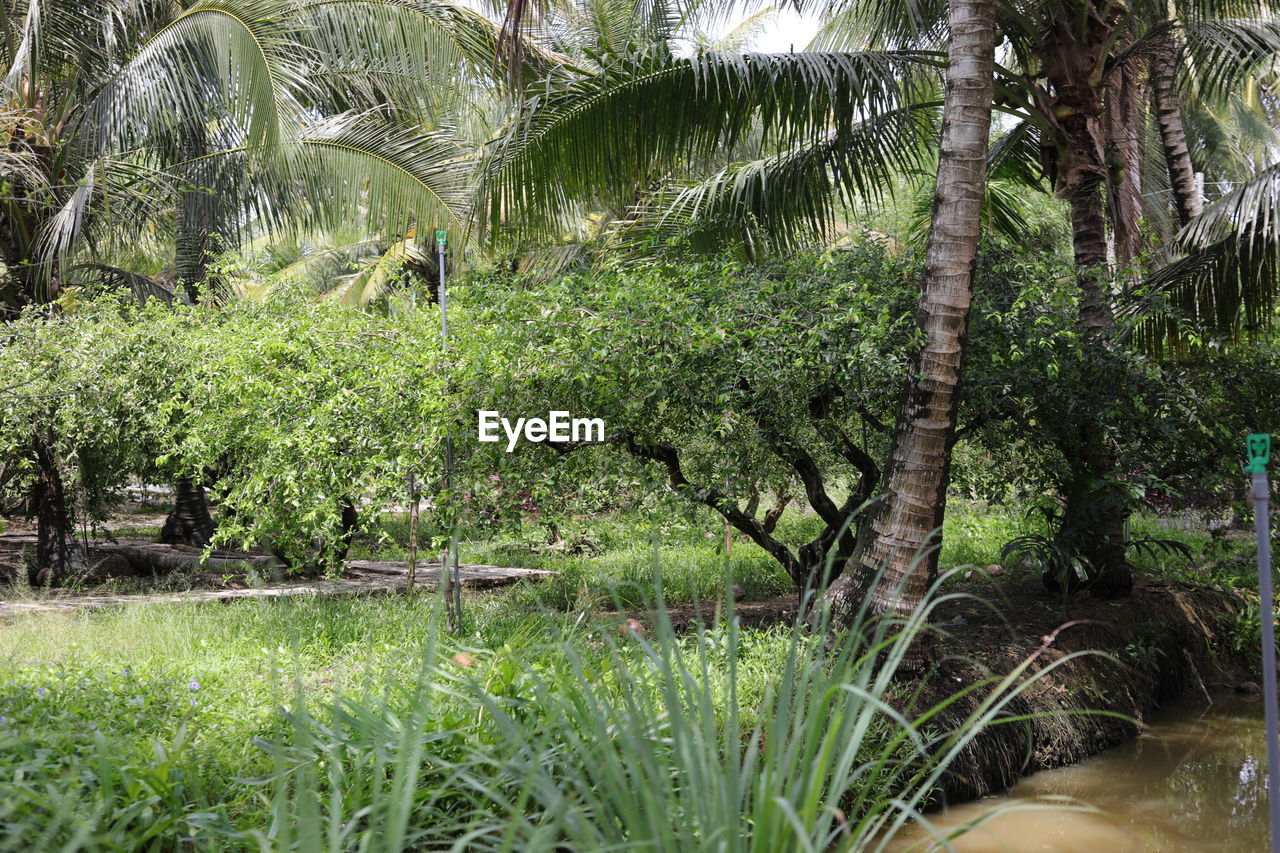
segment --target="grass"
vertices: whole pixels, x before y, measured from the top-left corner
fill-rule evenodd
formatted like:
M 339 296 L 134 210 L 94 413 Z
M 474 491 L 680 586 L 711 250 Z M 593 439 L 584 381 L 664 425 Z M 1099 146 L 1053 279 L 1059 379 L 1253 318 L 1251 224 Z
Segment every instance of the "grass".
M 433 594 L 336 600 L 259 600 L 212 606 L 140 605 L 94 613 L 20 614 L 0 631 L 0 849 L 171 849 L 180 842 L 198 849 L 399 850 L 402 846 L 483 849 L 840 850 L 879 846 L 917 810 L 958 746 L 999 717 L 1011 694 L 1008 684 L 981 685 L 988 701 L 956 729 L 936 730 L 934 709 L 914 708 L 887 678 L 904 640 L 856 631 L 832 647 L 790 627 L 745 630 L 731 623 L 678 636 L 659 611 L 651 637 L 625 630 L 624 614 L 601 614 L 601 604 L 628 610 L 695 601 L 726 601 L 729 584 L 742 584 L 753 599 L 790 591 L 788 579 L 757 548 L 739 540 L 728 559 L 722 552 L 722 529 L 711 518 L 622 516 L 562 524 L 563 535 L 590 553 L 570 554 L 547 548 L 536 529 L 466 540 L 465 560 L 557 569 L 558 579 L 468 598 L 466 630 L 457 638 L 440 630 L 440 603 Z M 997 563 L 1003 542 L 1026 529 L 1023 517 L 983 505 L 958 503 L 949 514 L 942 568 Z M 394 559 L 403 534 L 396 517 L 386 520 L 384 541 L 364 541 L 366 553 Z M 778 534 L 794 544 L 814 535 L 815 519 L 789 511 Z M 1202 550 L 1213 544 L 1196 531 L 1174 531 Z M 1191 575 L 1196 565 L 1157 567 Z M 1137 518 L 1137 531 L 1161 526 Z
M 568 610 L 606 605 L 625 609 L 654 607 L 654 553 L 664 568 L 664 599 L 670 604 L 679 605 L 723 599 L 726 584 L 741 586 L 750 601 L 796 592 L 792 582 L 771 557 L 737 533 L 727 564 L 723 549 L 723 525 L 712 512 L 699 510 L 682 516 L 623 513 L 601 518 L 571 520 L 560 525 L 565 540 L 588 543 L 591 553 L 571 554 L 547 548 L 544 529 L 530 524 L 518 531 L 464 535 L 460 548 L 465 562 L 560 571 L 556 579 L 525 589 L 528 605 Z M 940 565 L 943 571 L 961 566 L 998 564 L 1003 543 L 1022 532 L 1026 522 L 1007 508 L 956 500 L 948 513 Z M 357 548 L 357 556 L 402 560 L 407 552 L 407 518 L 391 515 L 385 517 L 374 537 Z M 818 516 L 791 508 L 782 516 L 775 534 L 779 540 L 795 547 L 816 538 L 823 526 Z
M 99 738 L 108 738 L 113 756 L 126 763 L 150 764 L 157 745 L 171 751 L 181 731 L 182 754 L 197 766 L 204 793 L 236 813 L 251 811 L 252 792 L 233 779 L 270 772 L 270 761 L 254 740 L 282 736 L 281 707 L 293 703 L 293 692 L 301 688 L 309 703 L 328 701 L 336 694 L 363 697 L 382 695 L 387 685 L 411 684 L 424 661 L 423 649 L 432 638 L 431 666 L 453 666 L 451 657 L 464 649 L 471 659 L 484 662 L 485 685 L 501 693 L 513 690 L 525 668 L 512 669 L 516 657 L 536 659 L 537 667 L 552 665 L 571 648 L 586 660 L 607 653 L 597 625 L 588 629 L 578 617 L 556 612 L 530 612 L 492 595 L 468 600 L 472 631 L 459 643 L 433 634 L 434 598 L 422 596 L 324 600 L 256 601 L 209 607 L 138 605 L 89 614 L 23 614 L 0 630 L 0 737 L 3 778 L 45 783 L 82 772 L 100 747 Z M 742 642 L 738 691 L 759 697 L 781 642 L 776 633 L 760 632 Z
M 793 626 L 741 631 L 733 622 L 678 636 L 659 610 L 653 635 L 647 638 L 558 598 L 634 590 L 633 604 L 675 597 L 723 598 L 729 581 L 741 582 L 755 559 L 744 545 L 729 561 L 686 529 L 672 529 L 642 564 L 638 542 L 619 536 L 599 556 L 554 557 L 566 572 L 559 588 L 529 584 L 507 595 L 472 595 L 462 636 L 441 632 L 440 603 L 434 595 L 333 600 L 259 600 L 212 606 L 135 605 L 96 613 L 22 614 L 0 631 L 0 847 L 9 849 L 170 849 L 179 842 L 200 849 L 386 849 L 445 846 L 465 837 L 467 849 L 634 849 L 699 850 L 854 849 L 889 838 L 925 800 L 954 749 L 1001 713 L 1009 685 L 993 686 L 983 716 L 953 730 L 937 731 L 928 708 L 904 716 L 887 702 L 910 706 L 890 677 L 909 637 L 855 631 L 833 646 Z
M 428 596 L 330 601 L 266 601 L 207 607 L 139 606 L 75 616 L 28 615 L 0 631 L 3 771 L 0 841 L 7 849 L 170 849 L 180 838 L 200 849 L 398 849 L 446 845 L 465 837 L 467 849 L 633 849 L 700 850 L 853 849 L 885 839 L 919 807 L 956 748 L 1002 712 L 1009 685 L 994 686 L 981 715 L 955 731 L 930 732 L 928 710 L 903 718 L 886 703 L 905 638 L 853 632 L 831 649 L 816 636 L 784 628 L 740 632 L 733 623 L 679 637 L 663 618 L 649 638 L 560 612 L 531 612 L 498 597 L 474 598 L 466 636 L 458 641 L 441 632 L 438 601 Z

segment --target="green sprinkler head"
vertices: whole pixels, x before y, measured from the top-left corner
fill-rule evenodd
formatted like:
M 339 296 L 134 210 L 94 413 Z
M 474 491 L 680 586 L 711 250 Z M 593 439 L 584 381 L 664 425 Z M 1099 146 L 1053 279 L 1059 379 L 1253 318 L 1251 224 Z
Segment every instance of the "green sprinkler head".
M 1264 473 L 1270 459 L 1271 436 L 1267 434 L 1250 434 L 1246 441 L 1248 462 L 1245 468 L 1245 472 L 1256 473 Z

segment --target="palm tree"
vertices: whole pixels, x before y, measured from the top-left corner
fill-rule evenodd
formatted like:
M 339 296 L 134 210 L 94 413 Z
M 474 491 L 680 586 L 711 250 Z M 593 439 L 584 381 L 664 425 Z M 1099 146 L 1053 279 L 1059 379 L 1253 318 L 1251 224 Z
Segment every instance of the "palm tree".
M 860 608 L 868 577 L 884 571 L 870 592 L 870 613 L 910 615 L 927 592 L 931 572 L 918 570 L 921 561 L 936 561 L 936 544 L 945 506 L 951 446 L 955 439 L 965 342 L 979 240 L 979 226 L 985 192 L 994 85 L 995 3 L 991 0 L 951 0 L 948 5 L 949 50 L 935 196 L 920 299 L 919 320 L 925 343 L 913 356 L 910 382 L 898 415 L 887 472 L 887 496 L 873 515 L 867 546 L 856 555 L 865 571 L 846 572 L 829 587 L 827 597 L 846 621 Z M 924 659 L 919 647 L 909 656 L 909 665 L 917 665 Z M 932 557 L 925 546 L 934 542 Z
M 1124 5 L 1078 0 L 1043 3 L 1022 16 L 1010 16 L 1004 27 L 1020 75 L 1006 74 L 1001 81 L 1008 98 L 1038 133 L 1043 171 L 1057 194 L 1069 205 L 1082 328 L 1091 357 L 1104 360 L 1114 324 L 1116 274 L 1110 258 L 1125 263 L 1137 255 L 1139 218 L 1164 215 L 1142 190 L 1142 89 L 1149 83 L 1154 116 L 1177 221 L 1185 227 L 1199 214 L 1201 202 L 1175 92 L 1180 85 L 1196 89 L 1201 97 L 1223 94 L 1228 82 L 1245 78 L 1280 49 L 1280 28 L 1267 21 L 1220 19 L 1213 3 Z M 1126 593 L 1134 581 L 1126 557 L 1127 503 L 1112 496 L 1116 465 L 1100 420 L 1086 416 L 1062 453 L 1075 467 L 1067 515 L 1074 518 L 1094 517 L 1094 532 L 1085 555 L 1090 568 L 1086 583 L 1099 595 Z M 1232 4 L 1236 12 L 1266 12 L 1266 3 Z M 1185 51 L 1175 51 L 1173 33 L 1185 38 Z M 1226 308 L 1233 300 L 1223 292 L 1218 307 Z M 1144 78 L 1142 60 L 1147 59 L 1151 71 Z
M 574 205 L 623 207 L 616 231 L 704 223 L 720 236 L 727 228 L 760 245 L 788 246 L 827 229 L 838 202 L 869 195 L 920 158 L 919 133 L 885 135 L 933 108 L 924 87 L 885 86 L 886 99 L 831 99 L 832 76 L 815 70 L 871 55 L 864 48 L 872 44 L 905 68 L 926 66 L 946 30 L 938 6 L 832 2 L 823 7 L 842 34 L 823 43 L 836 50 L 781 57 L 698 55 L 691 58 L 619 58 L 593 75 L 574 76 L 564 85 L 547 84 L 494 147 L 485 194 L 491 227 L 524 212 L 523 223 L 548 233 Z M 1051 187 L 1070 207 L 1081 321 L 1089 347 L 1101 358 L 1112 344 L 1116 294 L 1110 258 L 1126 260 L 1138 255 L 1141 217 L 1159 221 L 1164 213 L 1138 181 L 1148 169 L 1143 135 L 1156 126 L 1178 217 L 1190 212 L 1186 163 L 1170 121 L 1169 94 L 1200 107 L 1224 98 L 1280 51 L 1280 32 L 1263 3 L 1125 6 L 1078 0 L 1054 0 L 1021 8 L 1001 7 L 997 16 L 1009 60 L 997 68 L 996 106 L 1016 121 L 990 151 L 990 168 L 1003 177 Z M 1158 308 L 1159 297 L 1183 310 L 1183 320 L 1228 330 L 1241 311 L 1253 322 L 1270 316 L 1280 237 L 1268 215 L 1276 180 L 1266 173 L 1193 219 L 1163 249 L 1170 262 L 1130 290 L 1149 295 L 1144 309 Z M 1133 583 L 1125 555 L 1124 504 L 1101 499 L 1116 469 L 1100 421 L 1085 417 L 1064 455 L 1076 465 L 1075 514 L 1087 515 L 1092 504 L 1112 507 L 1097 516 L 1090 582 L 1099 594 L 1122 592 Z M 867 544 L 867 553 L 927 551 L 940 520 L 948 453 L 936 446 L 885 498 L 886 506 L 935 496 L 932 526 L 925 511 L 896 529 L 916 531 L 900 541 Z M 731 163 L 709 175 L 671 165 L 724 152 L 741 142 L 749 128 L 770 147 L 755 161 Z M 1177 33 L 1174 86 L 1155 85 L 1147 98 L 1147 57 L 1167 76 L 1169 39 Z M 1144 333 L 1151 341 L 1178 329 L 1167 317 L 1151 314 Z M 779 106 L 805 90 L 817 96 L 812 113 Z M 889 573 L 884 601 L 901 579 Z M 927 578 L 933 561 L 925 559 L 916 568 Z M 751 87 L 759 79 L 769 80 L 765 91 Z

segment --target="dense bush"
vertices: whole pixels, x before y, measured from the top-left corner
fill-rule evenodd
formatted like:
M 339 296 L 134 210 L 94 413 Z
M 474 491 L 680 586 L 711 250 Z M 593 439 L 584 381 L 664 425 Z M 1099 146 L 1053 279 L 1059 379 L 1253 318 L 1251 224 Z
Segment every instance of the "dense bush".
M 333 564 L 345 548 L 342 530 L 406 499 L 410 473 L 438 510 L 425 516 L 423 542 L 448 536 L 455 522 L 498 526 L 537 514 L 555 543 L 561 523 L 576 513 L 640 506 L 662 494 L 726 515 L 801 584 L 829 553 L 846 554 L 850 540 L 836 535 L 878 481 L 914 329 L 915 260 L 868 242 L 827 256 L 803 255 L 769 266 L 684 257 L 575 270 L 543 283 L 488 271 L 463 276 L 453 285 L 451 349 L 442 352 L 437 311 L 429 305 L 362 312 L 276 285 L 265 298 L 193 307 L 85 301 L 54 317 L 33 314 L 6 325 L 0 341 L 0 375 L 14 378 L 0 389 L 0 502 L 14 509 L 32 489 L 34 435 L 54 446 L 81 521 L 103 512 L 130 477 L 155 482 L 190 476 L 210 487 L 223 543 L 267 544 L 295 565 Z M 1236 495 L 1238 436 L 1262 423 L 1280 376 L 1274 342 L 1251 341 L 1226 351 L 1203 349 L 1186 361 L 1158 361 L 1126 347 L 1083 347 L 1065 259 L 994 244 L 982 257 L 953 481 L 956 490 L 987 500 L 1023 500 L 1099 488 L 1083 474 L 1080 423 L 1096 417 L 1123 464 L 1113 489 L 1156 508 L 1221 502 Z M 605 445 L 479 443 L 476 413 L 484 408 L 510 418 L 545 417 L 551 408 L 606 422 Z M 787 499 L 805 502 L 821 522 L 806 541 L 772 535 L 756 511 Z M 443 436 L 452 435 L 456 469 L 448 490 L 443 482 Z
M 437 325 L 426 312 L 378 316 L 285 291 L 262 301 L 242 301 L 223 306 L 171 307 L 153 303 L 140 309 L 112 302 L 89 305 L 53 320 L 35 315 L 9 325 L 0 352 L 0 374 L 24 379 L 8 390 L 0 422 L 0 454 L 23 460 L 33 430 L 49 435 L 77 491 L 95 499 L 81 510 L 93 509 L 131 476 L 154 479 L 193 476 L 211 487 L 222 541 L 254 545 L 263 540 L 296 563 L 307 564 L 331 556 L 341 519 L 341 502 L 381 507 L 404 498 L 408 474 L 437 472 L 447 404 Z M 15 471 L 7 489 L 22 491 L 32 470 L 29 463 Z
M 804 584 L 834 546 L 838 534 L 876 484 L 912 333 L 913 272 L 911 265 L 871 243 L 829 256 L 803 256 L 759 268 L 732 261 L 683 258 L 583 270 L 537 285 L 500 275 L 477 276 L 460 287 L 458 332 L 471 374 L 459 388 L 466 410 L 489 409 L 516 416 L 545 415 L 548 406 L 606 420 L 607 449 L 522 444 L 509 454 L 504 446 L 467 444 L 475 470 L 530 484 L 559 477 L 558 487 L 543 490 L 563 501 L 582 493 L 559 472 L 600 464 L 577 459 L 604 451 L 615 471 L 638 471 L 652 485 L 666 484 L 683 499 L 715 509 L 778 559 L 799 586 Z M 761 495 L 805 500 L 825 524 L 811 541 L 794 550 L 765 531 L 752 510 Z

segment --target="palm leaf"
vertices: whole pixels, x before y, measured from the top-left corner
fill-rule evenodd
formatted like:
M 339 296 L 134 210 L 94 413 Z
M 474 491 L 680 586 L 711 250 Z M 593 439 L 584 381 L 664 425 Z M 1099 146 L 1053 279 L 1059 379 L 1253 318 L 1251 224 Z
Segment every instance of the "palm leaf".
M 95 139 L 97 151 L 126 149 L 143 143 L 176 145 L 176 126 L 204 127 L 212 116 L 221 114 L 242 132 L 248 150 L 266 150 L 278 143 L 283 129 L 297 123 L 309 85 L 303 74 L 305 50 L 291 33 L 291 4 L 282 0 L 201 0 L 156 32 L 103 87 L 85 112 L 85 136 Z
M 679 163 L 733 146 L 757 121 L 765 130 L 765 142 L 786 148 L 820 144 L 833 133 L 852 138 L 857 122 L 865 116 L 887 113 L 910 100 L 920 70 L 934 71 L 938 59 L 933 54 L 876 52 L 856 54 L 706 54 L 678 60 L 658 53 L 620 60 L 599 74 L 566 81 L 550 78 L 542 89 L 529 93 L 523 109 L 494 143 L 482 174 L 479 205 L 485 226 L 494 234 L 506 221 L 535 233 L 555 233 L 578 200 L 598 200 L 609 210 L 627 206 L 640 189 Z
M 335 287 L 327 292 L 328 296 L 344 304 L 360 307 L 366 307 L 387 294 L 395 282 L 398 273 L 406 262 L 427 263 L 430 259 L 430 249 L 412 236 L 393 244 L 384 252 L 366 262 L 364 268 L 338 281 Z
M 389 125 L 368 114 L 331 117 L 309 128 L 284 150 L 272 197 L 280 200 L 264 211 L 265 223 L 284 232 L 357 226 L 372 234 L 406 234 L 412 226 L 448 229 L 461 236 L 465 231 L 468 181 L 474 170 L 473 156 L 445 131 L 425 131 L 415 126 Z
M 1274 325 L 1280 286 L 1280 165 L 1272 166 L 1217 201 L 1184 228 L 1176 240 L 1184 255 L 1145 279 L 1123 310 L 1142 319 L 1136 329 L 1139 340 L 1152 350 L 1183 345 L 1186 330 L 1233 340 L 1241 331 L 1253 333 Z
M 837 204 L 879 199 L 894 176 L 919 165 L 937 131 L 934 110 L 905 108 L 866 120 L 847 133 L 833 133 L 816 145 L 807 145 L 754 161 L 732 164 L 702 182 L 672 185 L 646 198 L 632 218 L 614 227 L 623 245 L 632 250 L 682 233 L 696 235 L 699 230 L 715 232 L 714 247 L 721 245 L 721 229 L 738 237 L 750 255 L 765 248 L 792 249 L 826 239 L 834 225 Z
M 1280 54 L 1280 21 L 1272 19 L 1221 19 L 1191 21 L 1184 29 L 1185 39 L 1182 84 L 1198 97 L 1212 100 L 1225 98 L 1235 93 L 1249 77 L 1263 70 L 1273 69 Z

